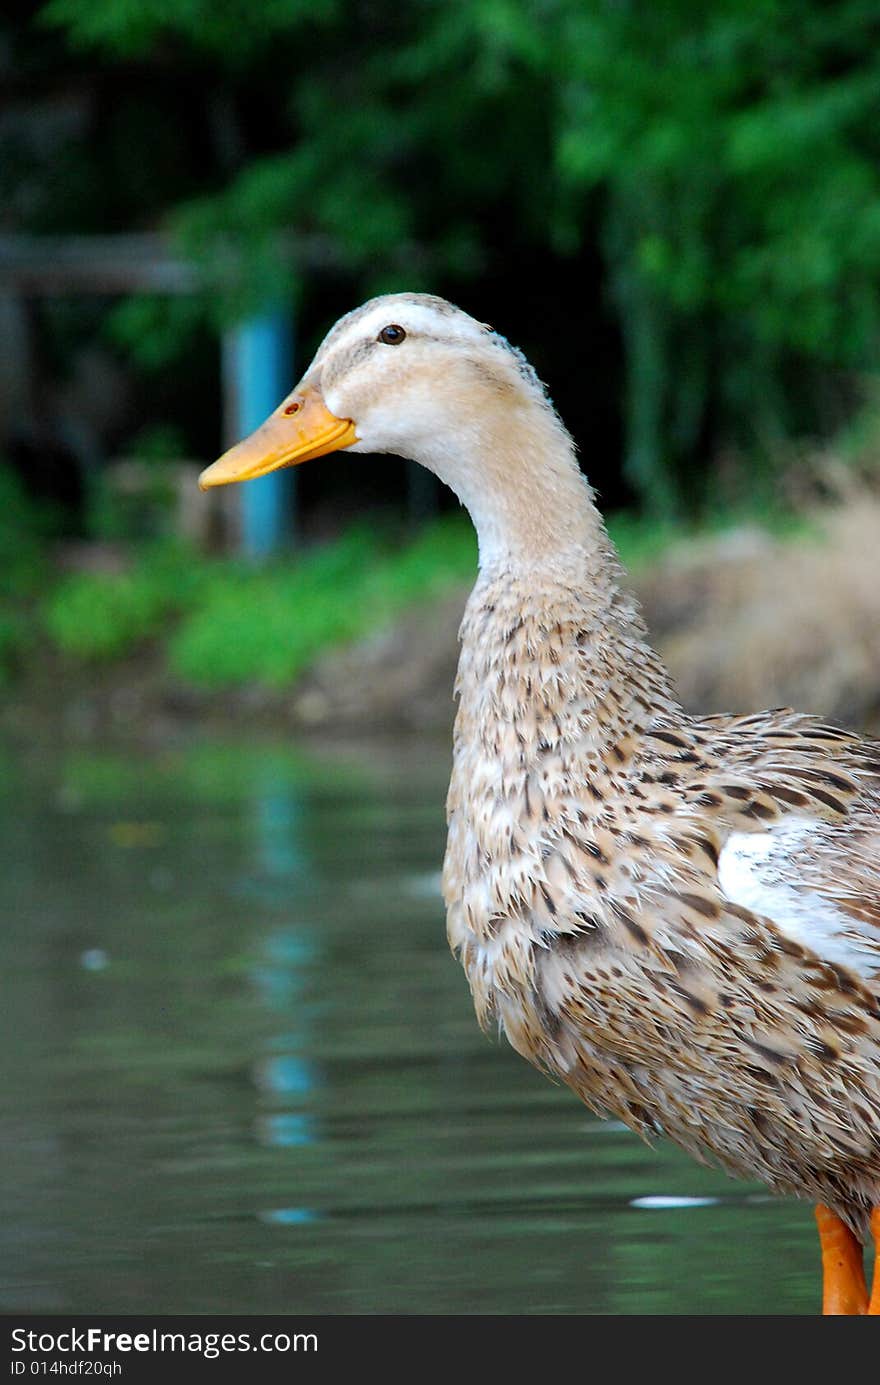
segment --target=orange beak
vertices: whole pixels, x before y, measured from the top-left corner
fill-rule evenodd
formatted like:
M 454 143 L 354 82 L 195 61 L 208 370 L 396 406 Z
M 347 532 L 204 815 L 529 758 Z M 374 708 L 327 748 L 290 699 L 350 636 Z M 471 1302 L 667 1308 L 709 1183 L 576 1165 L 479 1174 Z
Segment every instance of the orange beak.
M 198 480 L 202 491 L 213 487 L 256 478 L 281 468 L 294 465 L 347 447 L 358 440 L 352 420 L 338 418 L 328 410 L 319 392 L 311 386 L 293 392 L 253 434 L 237 444 L 204 471 Z

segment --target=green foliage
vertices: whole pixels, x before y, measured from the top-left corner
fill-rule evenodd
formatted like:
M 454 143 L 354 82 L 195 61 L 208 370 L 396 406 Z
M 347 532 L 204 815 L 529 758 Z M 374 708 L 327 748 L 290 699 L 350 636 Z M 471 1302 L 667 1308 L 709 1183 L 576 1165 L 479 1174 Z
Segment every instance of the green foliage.
M 255 571 L 218 569 L 201 605 L 179 626 L 169 645 L 170 666 L 181 678 L 201 687 L 220 687 L 253 682 L 274 687 L 288 685 L 325 649 L 367 634 L 411 603 L 424 600 L 473 575 L 476 564 L 475 542 L 469 524 L 457 518 L 430 526 L 415 542 L 397 551 L 367 527 L 355 527 L 337 541 L 307 554 L 295 564 Z
M 276 690 L 290 686 L 326 650 L 367 636 L 389 624 L 399 613 L 473 582 L 477 558 L 474 530 L 464 514 L 454 513 L 425 527 L 414 540 L 402 543 L 374 526 L 356 525 L 336 540 L 265 568 L 206 558 L 176 544 L 158 543 L 144 547 L 126 571 L 81 573 L 58 578 L 41 603 L 39 625 L 54 647 L 69 659 L 96 667 L 124 660 L 149 641 L 162 650 L 169 671 L 182 682 L 208 691 L 253 685 Z M 737 520 L 729 514 L 700 529 L 623 514 L 612 517 L 608 528 L 626 567 L 635 573 L 671 547 L 728 527 Z M 26 651 L 24 614 L 0 608 L 0 672 L 4 660 L 19 662 Z M 810 531 L 787 515 L 766 514 L 765 525 L 781 537 L 798 537 Z M 741 517 L 755 524 L 754 512 Z
M 830 8 L 805 0 L 783 5 L 773 0 L 727 0 L 701 15 L 683 1 L 649 8 L 613 7 L 569 13 L 564 29 L 565 109 L 556 149 L 559 171 L 570 188 L 604 188 L 608 195 L 604 240 L 615 298 L 629 349 L 629 467 L 642 494 L 667 511 L 679 503 L 710 408 L 719 414 L 729 438 L 755 446 L 809 416 L 805 398 L 814 379 L 808 362 L 854 367 L 874 362 L 880 322 L 880 128 L 877 118 L 879 12 L 855 0 Z
M 0 608 L 0 686 L 15 673 L 25 656 L 32 640 L 24 614 L 3 604 Z
M 3 593 L 7 596 L 19 595 L 32 589 L 42 574 L 44 562 L 44 540 L 53 532 L 54 518 L 51 508 L 30 498 L 17 475 L 11 468 L 0 463 L 0 568 L 3 574 Z
M 156 424 L 137 432 L 126 446 L 126 457 L 90 475 L 87 496 L 87 531 L 91 538 L 114 543 L 139 543 L 160 539 L 174 531 L 180 492 L 180 478 L 174 460 L 185 457 L 186 449 L 182 431 L 171 424 Z
M 688 539 L 689 530 L 683 525 L 670 522 L 647 520 L 643 517 L 629 512 L 622 512 L 608 517 L 608 532 L 626 569 L 630 572 L 636 572 L 658 558 L 666 550 L 674 544 Z
M 120 55 L 136 55 L 168 39 L 183 38 L 228 64 L 242 63 L 274 42 L 294 34 L 305 27 L 321 26 L 340 9 L 336 0 L 260 0 L 259 5 L 246 0 L 170 0 L 102 0 L 98 3 L 85 3 L 81 0 L 51 0 L 42 12 L 45 23 L 68 28 L 74 41 L 84 47 L 105 46 Z
M 124 299 L 111 309 L 106 320 L 107 334 L 114 343 L 127 349 L 146 372 L 154 372 L 173 362 L 179 362 L 193 349 L 210 313 L 210 305 L 198 295 L 182 295 L 170 297 L 144 294 Z
M 186 251 L 202 265 L 208 292 L 197 302 L 135 302 L 117 313 L 116 330 L 146 361 L 164 361 L 188 350 L 199 315 L 221 324 L 266 301 L 299 296 L 319 265 L 364 294 L 389 287 L 449 287 L 475 280 L 507 255 L 540 269 L 550 256 L 600 253 L 625 355 L 625 462 L 632 483 L 651 508 L 670 517 L 705 500 L 710 478 L 704 459 L 725 449 L 765 456 L 774 438 L 840 423 L 824 417 L 817 382 L 834 371 L 875 369 L 880 329 L 880 10 L 862 0 L 720 0 L 716 3 L 608 4 L 601 0 L 434 0 L 416 6 L 373 0 L 367 12 L 352 0 L 50 0 L 43 18 L 107 62 L 138 59 L 161 79 L 179 67 L 190 73 L 212 114 L 215 153 L 182 195 L 172 179 L 130 187 L 150 225 L 164 212 Z M 576 356 L 582 349 L 575 292 L 569 334 L 558 348 Z M 112 174 L 149 164 L 150 150 L 142 143 Z M 157 102 L 155 129 L 166 127 Z
M 91 664 L 119 660 L 157 636 L 167 640 L 169 666 L 178 677 L 199 687 L 213 688 L 254 683 L 274 688 L 288 684 L 325 649 L 364 635 L 411 603 L 426 599 L 474 575 L 477 552 L 471 526 L 462 516 L 430 525 L 416 540 L 401 547 L 368 526 L 355 526 L 338 540 L 305 553 L 299 560 L 261 568 L 206 559 L 175 545 L 155 544 L 145 548 L 126 571 L 81 573 L 62 577 L 42 603 L 42 625 L 54 645 L 67 656 Z
M 133 466 L 139 471 L 135 486 L 120 485 L 117 467 L 96 474 L 90 488 L 88 510 L 88 532 L 92 538 L 113 543 L 134 544 L 158 538 L 171 532 L 177 494 L 174 475 L 170 466 L 165 460 L 123 463 L 130 476 Z
M 173 636 L 169 647 L 171 667 L 178 675 L 197 686 L 220 687 L 252 681 L 278 687 L 290 681 L 323 647 L 344 641 L 358 633 L 360 616 L 358 593 L 365 569 L 375 557 L 375 543 L 366 530 L 356 530 L 295 564 L 262 570 L 219 569 L 201 605 Z
M 205 565 L 177 546 L 157 545 L 146 549 L 127 571 L 119 572 L 93 572 L 72 574 L 60 580 L 43 604 L 43 624 L 50 638 L 62 653 L 84 661 L 105 661 L 122 657 L 150 638 L 159 634 L 173 617 L 190 608 L 198 599 L 207 577 Z
M 291 684 L 324 650 L 363 637 L 386 624 L 405 609 L 472 581 L 476 570 L 476 543 L 472 525 L 458 512 L 426 526 L 415 539 L 402 544 L 373 527 L 357 524 L 336 540 L 287 561 L 260 568 L 203 558 L 174 544 L 151 544 L 125 572 L 76 574 L 62 578 L 43 604 L 43 625 L 56 647 L 70 658 L 93 663 L 119 660 L 157 636 L 165 643 L 170 670 L 185 683 L 208 689 L 255 684 L 275 689 Z M 624 515 L 613 518 L 610 530 L 627 566 L 637 570 L 687 531 Z
M 44 543 L 53 530 L 54 517 L 49 507 L 35 502 L 28 496 L 17 475 L 11 468 L 0 463 L 0 570 L 3 574 L 2 589 L 0 596 L 0 683 L 6 681 L 26 654 L 32 639 L 32 630 L 23 604 L 43 579 L 45 570 Z
M 171 459 L 180 458 L 186 456 L 186 445 L 181 430 L 174 425 L 166 423 L 153 425 L 142 430 L 133 437 L 127 447 L 127 456 L 160 466 Z
M 413 600 L 429 598 L 440 593 L 451 585 L 472 579 L 476 574 L 477 558 L 476 540 L 471 522 L 464 515 L 452 514 L 425 527 L 413 542 L 393 554 L 373 573 L 372 586 L 376 600 L 384 600 L 391 613 Z

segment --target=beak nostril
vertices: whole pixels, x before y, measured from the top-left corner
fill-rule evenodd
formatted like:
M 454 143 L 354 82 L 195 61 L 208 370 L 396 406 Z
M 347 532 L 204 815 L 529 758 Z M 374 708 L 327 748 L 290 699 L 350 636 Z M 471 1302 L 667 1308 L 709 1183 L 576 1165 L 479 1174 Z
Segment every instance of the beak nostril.
M 286 416 L 294 415 L 301 410 L 301 403 L 298 401 L 293 401 L 285 407 L 283 411 Z

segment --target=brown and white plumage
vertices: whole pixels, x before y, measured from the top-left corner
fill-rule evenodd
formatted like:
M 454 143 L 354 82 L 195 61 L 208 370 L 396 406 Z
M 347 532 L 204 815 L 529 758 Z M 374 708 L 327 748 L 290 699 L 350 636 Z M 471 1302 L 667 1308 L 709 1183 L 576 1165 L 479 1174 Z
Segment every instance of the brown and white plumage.
M 454 489 L 471 514 L 479 536 L 480 572 L 463 617 L 444 883 L 450 943 L 465 967 L 481 1024 L 498 1023 L 519 1053 L 569 1084 L 592 1109 L 613 1113 L 647 1138 L 664 1133 L 697 1157 L 829 1206 L 864 1241 L 880 1197 L 880 747 L 786 709 L 739 717 L 691 717 L 682 710 L 663 664 L 651 647 L 563 425 L 530 367 L 501 337 L 442 300 L 420 295 L 393 295 L 371 301 L 333 328 L 300 385 L 266 426 L 275 438 L 292 401 L 323 408 L 326 419 L 274 466 L 336 449 L 395 452 L 425 464 Z M 207 485 L 257 474 L 269 439 L 256 434 L 205 474 Z M 387 324 L 402 334 L 387 342 Z

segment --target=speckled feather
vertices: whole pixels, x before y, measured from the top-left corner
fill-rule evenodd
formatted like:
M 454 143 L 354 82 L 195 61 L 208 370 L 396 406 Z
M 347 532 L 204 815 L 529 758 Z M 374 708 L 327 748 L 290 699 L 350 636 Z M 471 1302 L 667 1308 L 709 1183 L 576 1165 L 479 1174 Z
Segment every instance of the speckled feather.
M 588 575 L 576 588 L 520 589 L 507 573 L 483 575 L 464 617 L 444 888 L 451 944 L 465 965 L 481 1023 L 498 1022 L 518 1052 L 569 1084 L 593 1110 L 614 1114 L 645 1137 L 666 1134 L 700 1159 L 714 1159 L 730 1171 L 830 1205 L 865 1237 L 867 1212 L 880 1195 L 880 879 L 880 748 L 785 709 L 747 717 L 690 718 L 682 711 L 633 608 L 616 585 L 612 560 L 600 584 Z M 718 862 L 733 834 L 762 832 L 795 814 L 816 824 L 802 859 L 789 862 L 792 882 L 806 878 L 850 919 L 869 956 L 868 976 L 824 960 L 763 916 L 729 901 L 720 888 Z

